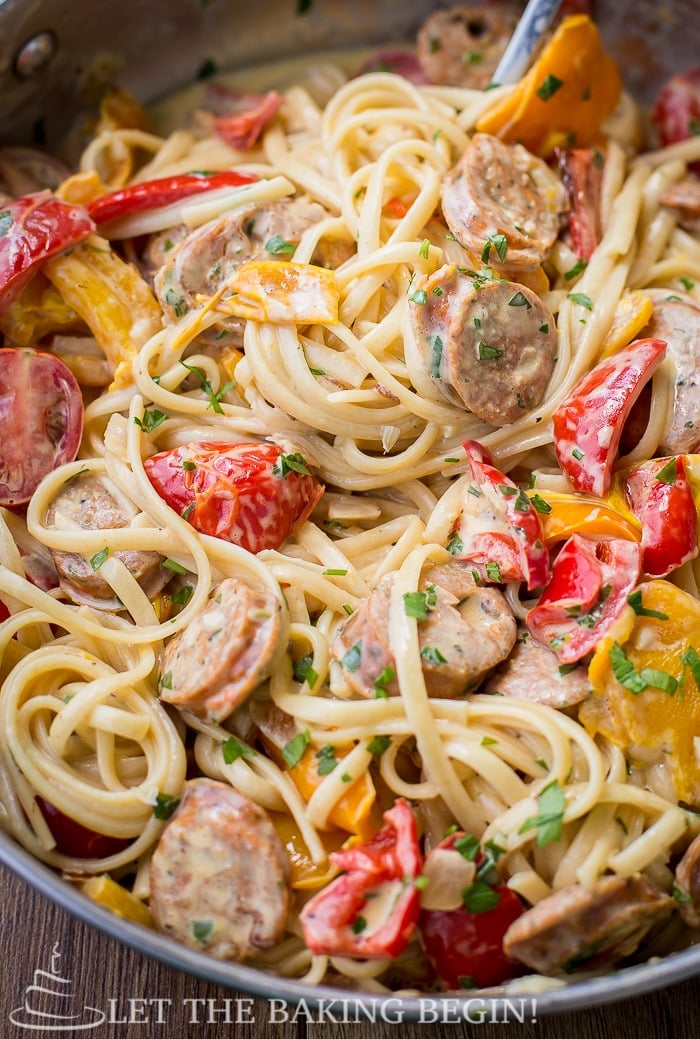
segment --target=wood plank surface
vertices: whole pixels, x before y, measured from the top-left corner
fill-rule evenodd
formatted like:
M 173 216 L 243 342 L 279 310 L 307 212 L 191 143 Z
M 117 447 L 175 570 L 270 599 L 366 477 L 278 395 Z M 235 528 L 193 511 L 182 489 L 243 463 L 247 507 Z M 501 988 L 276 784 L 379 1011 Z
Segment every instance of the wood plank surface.
M 393 1022 L 332 1024 L 306 1018 L 303 1013 L 295 1023 L 293 1008 L 288 1007 L 289 1021 L 282 1020 L 284 1012 L 278 1006 L 183 974 L 122 945 L 72 917 L 34 891 L 6 869 L 0 867 L 0 943 L 3 971 L 0 987 L 0 1039 L 18 1039 L 22 1036 L 82 1035 L 105 1039 L 226 1039 L 243 1036 L 252 1039 L 306 1039 L 331 1035 L 336 1039 L 408 1039 L 435 1035 L 466 1036 L 484 1039 L 516 1035 L 528 1039 L 696 1039 L 700 1034 L 700 977 L 633 1000 L 565 1015 L 540 1016 L 523 1024 L 511 1022 L 504 1032 L 501 1022 L 441 1024 L 417 1024 Z M 56 1009 L 56 1000 L 44 993 L 29 990 L 38 969 L 49 970 L 53 948 L 60 949 L 60 974 L 69 980 L 70 998 L 62 1004 L 82 1022 L 101 1012 L 106 1019 L 95 1028 L 58 1032 L 48 1025 L 32 1032 L 22 1025 L 42 1019 L 27 1015 L 25 1003 L 47 1014 Z

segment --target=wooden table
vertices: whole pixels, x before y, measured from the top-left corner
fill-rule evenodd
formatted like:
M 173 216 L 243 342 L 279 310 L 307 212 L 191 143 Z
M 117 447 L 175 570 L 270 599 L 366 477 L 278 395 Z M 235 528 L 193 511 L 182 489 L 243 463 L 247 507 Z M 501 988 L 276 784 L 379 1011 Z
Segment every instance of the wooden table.
M 696 1039 L 700 1034 L 700 978 L 678 984 L 638 999 L 562 1016 L 538 1017 L 534 1023 L 512 1024 L 506 1032 L 495 1023 L 442 1025 L 419 1025 L 386 1023 L 330 1025 L 307 1021 L 277 1023 L 271 1019 L 270 1004 L 185 975 L 125 947 L 65 913 L 0 866 L 1 943 L 4 975 L 0 991 L 0 1039 L 81 1035 L 104 1039 L 217 1039 L 245 1036 L 254 1039 L 306 1039 L 307 1034 L 322 1038 L 332 1033 L 342 1039 L 415 1039 L 419 1036 L 448 1034 L 493 1039 L 515 1034 L 530 1039 L 600 1039 L 608 1036 L 617 1039 Z M 22 1006 L 37 969 L 48 969 L 55 942 L 61 950 L 60 973 L 70 979 L 72 1008 L 100 1008 L 107 1014 L 104 1023 L 90 1030 L 57 1032 L 47 1029 L 32 1032 L 11 1022 L 12 1011 Z

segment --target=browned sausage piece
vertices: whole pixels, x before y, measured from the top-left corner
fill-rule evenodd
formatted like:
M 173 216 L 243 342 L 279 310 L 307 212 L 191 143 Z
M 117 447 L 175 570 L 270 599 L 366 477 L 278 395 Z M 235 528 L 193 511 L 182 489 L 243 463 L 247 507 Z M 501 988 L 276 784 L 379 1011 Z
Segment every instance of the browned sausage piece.
M 638 874 L 630 877 L 604 876 L 598 879 L 592 889 L 577 884 L 559 890 L 542 900 L 511 924 L 504 936 L 503 947 L 505 953 L 543 975 L 566 975 L 578 970 L 588 970 L 611 965 L 632 954 L 649 931 L 669 916 L 676 904 L 673 899 L 655 889 L 646 878 Z
M 446 265 L 430 275 L 417 279 L 409 304 L 410 333 L 414 338 L 417 353 L 434 384 L 451 403 L 465 407 L 484 421 L 500 426 L 512 423 L 542 402 L 553 371 L 558 348 L 555 318 L 531 289 L 512 281 L 471 277 L 453 265 Z
M 417 53 L 420 63 L 430 82 L 467 88 L 482 89 L 492 81 L 494 72 L 519 19 L 520 11 L 514 4 L 499 3 L 492 6 L 458 5 L 432 13 L 419 30 L 417 38 Z
M 166 254 L 165 262 L 154 278 L 154 289 L 167 318 L 174 321 L 198 305 L 196 295 L 212 296 L 243 262 L 257 260 L 289 260 L 303 233 L 329 215 L 319 203 L 294 200 L 283 201 L 254 203 L 212 220 L 189 234 Z M 321 243 L 315 260 L 324 267 L 339 263 L 348 256 L 341 243 Z M 230 330 L 239 331 L 244 326 L 239 319 L 231 319 L 225 323 Z
M 562 183 L 543 161 L 518 144 L 509 145 L 492 135 L 477 133 L 471 139 L 460 161 L 446 176 L 442 189 L 442 209 L 445 220 L 456 239 L 478 259 L 491 239 L 505 236 L 505 247 L 501 244 L 502 259 L 493 243 L 488 251 L 488 263 L 498 271 L 513 272 L 534 270 L 545 260 L 559 232 L 561 215 L 567 208 L 566 192 Z
M 681 894 L 677 900 L 679 913 L 686 924 L 693 928 L 700 929 L 700 835 L 692 841 L 676 868 L 675 883 Z
M 258 686 L 270 675 L 281 650 L 281 605 L 271 593 L 256 591 L 235 578 L 227 578 L 215 589 L 205 609 L 167 643 L 161 659 L 159 689 L 163 700 L 216 721 L 223 721 Z
M 442 579 L 450 583 L 446 567 L 428 568 L 421 583 L 427 617 L 417 623 L 423 672 L 429 696 L 440 698 L 459 697 L 474 689 L 495 666 L 506 657 L 512 648 L 516 637 L 516 622 L 498 589 L 477 586 L 461 567 L 453 587 L 465 593 L 459 598 L 436 581 Z M 387 574 L 363 604 L 344 624 L 336 636 L 332 652 L 340 662 L 348 685 L 362 696 L 373 697 L 383 692 L 398 696 L 400 692 L 395 676 L 396 664 L 390 645 L 389 616 L 393 575 Z
M 223 783 L 208 779 L 196 779 L 188 782 L 179 806 L 164 830 L 154 852 L 150 869 L 151 909 L 157 928 L 190 947 L 221 959 L 242 961 L 274 945 L 284 933 L 289 908 L 288 859 L 280 840 L 265 811 Z
M 679 220 L 683 227 L 690 231 L 700 231 L 700 178 L 691 176 L 668 186 L 661 197 L 662 204 L 674 207 L 679 210 Z
M 48 514 L 48 522 L 59 529 L 63 526 L 93 530 L 119 529 L 128 526 L 128 521 L 115 498 L 99 479 L 91 475 L 81 475 L 68 482 L 51 504 Z M 87 559 L 76 553 L 51 550 L 61 587 L 74 603 L 108 611 L 119 611 L 122 605 L 107 582 Z M 115 551 L 115 555 L 124 564 L 149 598 L 155 596 L 172 578 L 172 572 L 162 567 L 163 558 L 158 552 L 130 551 Z
M 482 691 L 491 694 L 500 693 L 506 696 L 532 701 L 554 708 L 564 708 L 581 702 L 591 694 L 591 687 L 585 666 L 577 665 L 573 670 L 560 666 L 557 657 L 550 649 L 535 642 L 526 628 L 519 632 L 515 646 L 509 657 L 491 676 Z
M 657 338 L 668 342 L 667 356 L 671 358 L 676 372 L 675 379 L 673 413 L 667 426 L 659 454 L 677 454 L 693 452 L 700 446 L 700 340 L 700 307 L 691 295 L 660 289 L 651 289 L 646 292 L 653 299 L 654 311 L 651 320 L 639 336 Z

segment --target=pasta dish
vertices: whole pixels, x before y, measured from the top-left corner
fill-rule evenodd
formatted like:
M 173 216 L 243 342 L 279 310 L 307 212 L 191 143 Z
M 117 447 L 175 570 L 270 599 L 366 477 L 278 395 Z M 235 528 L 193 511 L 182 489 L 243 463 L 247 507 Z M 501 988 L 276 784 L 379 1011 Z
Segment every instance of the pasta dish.
M 122 90 L 107 93 L 73 170 L 30 149 L 0 148 L 0 798 L 3 829 L 101 904 L 204 952 L 312 983 L 330 982 L 373 993 L 498 987 L 526 975 L 573 979 L 688 944 L 700 922 L 700 566 L 698 558 L 700 254 L 700 77 L 683 71 L 663 89 L 650 117 L 632 101 L 588 14 L 564 15 L 514 87 L 490 82 L 517 15 L 506 4 L 435 12 L 420 31 L 415 51 L 389 51 L 368 62 L 301 62 L 254 94 L 204 71 L 196 97 L 147 114 Z

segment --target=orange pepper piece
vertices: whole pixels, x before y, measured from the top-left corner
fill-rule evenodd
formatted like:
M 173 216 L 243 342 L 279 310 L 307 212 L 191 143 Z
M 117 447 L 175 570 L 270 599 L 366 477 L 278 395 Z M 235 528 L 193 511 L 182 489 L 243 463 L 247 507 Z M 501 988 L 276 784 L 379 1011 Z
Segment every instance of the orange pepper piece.
M 538 495 L 551 509 L 547 513 L 541 504 L 538 510 L 542 524 L 545 541 L 548 546 L 566 539 L 575 533 L 597 537 L 616 537 L 639 542 L 641 538 L 641 525 L 624 504 L 624 495 L 619 504 L 613 498 L 603 499 L 581 495 L 534 490 L 530 496 Z
M 556 147 L 589 147 L 598 141 L 600 124 L 613 111 L 621 95 L 621 78 L 616 64 L 604 51 L 598 29 L 587 15 L 573 15 L 563 21 L 545 47 L 540 57 L 510 95 L 498 101 L 486 111 L 477 124 L 478 131 L 495 135 L 509 142 L 519 142 L 532 152 L 543 157 L 550 156 Z
M 381 820 L 373 817 L 372 811 L 376 797 L 373 781 L 366 771 L 353 783 L 333 807 L 328 816 L 328 822 L 347 832 L 357 834 L 363 837 L 373 834 L 379 827 Z M 289 774 L 304 800 L 308 802 L 314 791 L 325 778 L 318 773 L 319 759 L 316 755 L 318 748 L 309 745 L 297 764 L 289 770 Z M 335 756 L 338 762 L 336 768 L 342 768 L 342 758 L 349 748 L 335 747 Z

